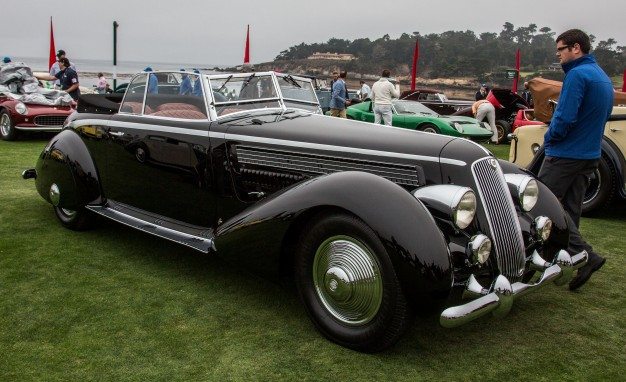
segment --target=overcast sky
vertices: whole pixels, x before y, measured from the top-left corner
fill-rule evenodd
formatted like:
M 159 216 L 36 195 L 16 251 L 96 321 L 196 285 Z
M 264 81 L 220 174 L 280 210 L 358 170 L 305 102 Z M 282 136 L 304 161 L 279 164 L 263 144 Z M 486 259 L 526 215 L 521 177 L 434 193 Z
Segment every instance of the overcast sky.
M 505 21 L 509 21 L 517 27 L 535 23 L 540 28 L 546 25 L 558 33 L 570 28 L 580 28 L 596 36 L 598 41 L 613 37 L 621 45 L 626 45 L 626 0 L 513 1 L 499 0 L 427 0 L 405 0 L 384 2 L 367 0 L 341 1 L 315 0 L 311 1 L 279 0 L 252 1 L 248 0 L 214 1 L 210 0 L 156 1 L 109 0 L 105 1 L 82 0 L 40 1 L 28 0 L 1 0 L 0 55 L 47 58 L 49 47 L 49 18 L 53 17 L 56 47 L 65 49 L 71 59 L 110 59 L 112 55 L 112 23 L 115 19 L 120 25 L 118 32 L 118 60 L 125 61 L 199 63 L 210 65 L 232 65 L 242 63 L 246 25 L 251 24 L 251 63 L 270 61 L 282 50 L 300 43 L 326 42 L 331 37 L 350 39 L 367 37 L 374 40 L 388 33 L 393 39 L 404 32 L 439 33 L 450 30 L 472 30 L 478 34 L 482 32 L 500 32 Z

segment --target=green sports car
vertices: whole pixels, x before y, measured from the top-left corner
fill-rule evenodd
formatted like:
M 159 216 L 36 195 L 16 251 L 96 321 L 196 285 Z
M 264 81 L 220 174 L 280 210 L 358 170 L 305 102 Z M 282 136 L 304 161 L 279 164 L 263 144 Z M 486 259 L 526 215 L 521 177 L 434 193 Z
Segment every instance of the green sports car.
M 442 134 L 461 137 L 476 140 L 488 140 L 493 134 L 486 123 L 482 123 L 473 118 L 461 116 L 441 116 L 417 101 L 399 100 L 393 100 L 393 109 L 392 126 L 418 130 L 426 132 Z M 348 118 L 361 121 L 374 122 L 374 115 L 371 101 L 367 101 L 348 107 L 346 113 Z

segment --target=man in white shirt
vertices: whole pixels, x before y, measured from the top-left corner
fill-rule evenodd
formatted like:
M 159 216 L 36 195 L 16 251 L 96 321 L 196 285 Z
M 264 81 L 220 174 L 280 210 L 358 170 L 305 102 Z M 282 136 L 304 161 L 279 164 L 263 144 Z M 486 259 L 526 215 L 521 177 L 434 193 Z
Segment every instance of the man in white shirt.
M 360 93 L 361 100 L 365 100 L 365 99 L 370 97 L 371 91 L 370 87 L 362 80 L 360 82 L 361 86 Z
M 63 50 L 58 50 L 57 53 L 56 58 L 57 56 L 57 61 L 51 66 L 49 74 L 54 77 L 56 77 L 56 74 L 60 72 L 61 70 L 59 64 L 59 60 L 65 58 L 66 54 L 67 53 Z M 59 89 L 61 85 L 59 80 L 55 80 L 57 81 L 54 81 L 54 87 Z M 70 62 L 70 67 L 76 72 L 77 72 L 76 68 L 74 64 Z
M 389 81 L 390 71 L 386 69 L 382 71 L 382 77 L 372 86 L 370 98 L 374 106 L 373 109 L 375 116 L 375 123 L 380 124 L 381 119 L 383 120 L 385 125 L 392 126 L 392 98 L 399 98 L 400 94 L 399 84 L 394 85 Z

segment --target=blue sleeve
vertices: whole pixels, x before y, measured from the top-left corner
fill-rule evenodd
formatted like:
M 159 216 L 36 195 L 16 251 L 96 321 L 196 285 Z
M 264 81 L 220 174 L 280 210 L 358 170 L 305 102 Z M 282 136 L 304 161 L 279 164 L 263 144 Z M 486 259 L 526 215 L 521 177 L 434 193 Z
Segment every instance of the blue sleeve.
M 578 120 L 578 112 L 583 99 L 585 88 L 585 82 L 581 75 L 576 71 L 571 71 L 564 81 L 558 104 L 551 121 L 549 128 L 544 137 L 544 143 L 560 141 L 566 137 L 571 127 Z
M 58 72 L 56 72 L 53 76 L 57 78 L 58 79 L 60 79 L 62 75 L 60 71 Z
M 345 89 L 343 85 L 340 81 L 336 81 L 333 83 L 332 96 L 333 99 L 337 99 L 344 103 L 345 103 L 345 99 L 340 95 L 343 95 Z

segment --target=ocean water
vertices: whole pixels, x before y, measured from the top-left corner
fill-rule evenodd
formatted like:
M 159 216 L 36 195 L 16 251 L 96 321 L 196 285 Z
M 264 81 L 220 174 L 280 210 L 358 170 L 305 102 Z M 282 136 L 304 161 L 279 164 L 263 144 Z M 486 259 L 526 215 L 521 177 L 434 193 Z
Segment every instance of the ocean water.
M 221 67 L 217 65 L 213 65 L 196 63 L 166 63 L 150 62 L 118 61 L 116 68 L 118 83 L 127 82 L 132 75 L 142 71 L 145 67 L 150 66 L 154 70 L 178 70 L 182 68 L 189 70 L 196 68 L 203 70 L 204 73 L 211 73 L 215 67 Z M 111 60 L 78 59 L 76 60 L 72 59 L 72 63 L 76 66 L 81 86 L 85 86 L 90 87 L 97 83 L 97 73 L 102 72 L 112 85 L 114 67 Z M 48 58 L 36 57 L 12 57 L 13 62 L 23 62 L 35 72 L 48 72 Z

